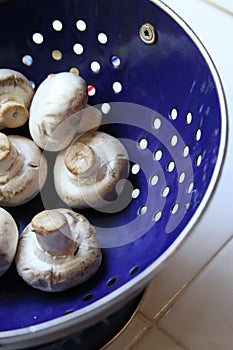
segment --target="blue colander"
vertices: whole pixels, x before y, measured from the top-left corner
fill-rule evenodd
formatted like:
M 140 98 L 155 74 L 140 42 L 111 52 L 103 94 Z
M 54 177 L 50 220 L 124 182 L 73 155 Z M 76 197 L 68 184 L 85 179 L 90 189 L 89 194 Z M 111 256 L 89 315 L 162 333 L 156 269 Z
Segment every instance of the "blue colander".
M 113 205 L 102 210 L 87 209 L 81 211 L 97 229 L 104 260 L 95 276 L 82 285 L 61 293 L 47 293 L 36 290 L 26 284 L 17 274 L 13 265 L 0 280 L 0 347 L 20 349 L 56 340 L 89 326 L 118 309 L 143 290 L 182 243 L 205 213 L 221 173 L 226 145 L 227 115 L 223 89 L 216 69 L 206 50 L 190 28 L 160 0 L 84 0 L 7 0 L 0 3 L 0 67 L 18 70 L 26 76 L 36 88 L 49 74 L 64 71 L 71 71 L 81 75 L 88 83 L 89 104 L 100 109 L 103 116 L 102 130 L 120 139 L 127 149 L 130 161 L 130 172 L 124 195 Z M 45 154 L 48 158 L 50 173 L 42 193 L 25 205 L 9 210 L 19 226 L 20 233 L 36 213 L 46 208 L 59 207 L 64 205 L 55 194 L 52 177 L 53 155 Z M 27 125 L 14 131 L 30 137 Z

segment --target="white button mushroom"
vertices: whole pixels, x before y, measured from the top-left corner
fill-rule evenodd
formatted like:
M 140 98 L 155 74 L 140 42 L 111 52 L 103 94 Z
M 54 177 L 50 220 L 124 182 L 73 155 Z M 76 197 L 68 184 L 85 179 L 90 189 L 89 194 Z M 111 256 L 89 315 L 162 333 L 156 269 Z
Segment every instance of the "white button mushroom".
M 81 123 L 82 116 L 90 122 L 91 120 L 91 127 L 100 124 L 101 120 L 100 111 L 98 114 L 96 109 L 89 107 L 84 113 L 84 110 L 87 105 L 88 94 L 86 81 L 78 75 L 70 72 L 62 72 L 55 74 L 49 75 L 40 85 L 36 91 L 32 101 L 30 110 L 29 127 L 32 138 L 38 146 L 49 151 L 59 151 L 67 147 L 71 142 L 80 127 L 80 132 L 86 131 L 87 123 Z
M 28 226 L 24 230 L 19 239 L 18 247 L 15 259 L 18 274 L 31 286 L 37 289 L 49 292 L 56 292 L 63 291 L 83 283 L 95 274 L 101 263 L 102 259 L 102 255 L 95 229 L 84 216 L 69 209 L 60 208 L 60 209 L 45 210 L 36 215 Z
M 18 229 L 16 223 L 14 219 L 9 212 L 2 208 L 0 208 L 0 276 L 2 276 L 8 269 L 11 265 L 14 259 L 16 252 L 18 241 Z
M 27 202 L 37 195 L 45 183 L 47 175 L 47 161 L 36 144 L 32 140 L 22 136 L 16 135 L 10 135 L 8 136 L 3 133 L 0 133 L 0 205 L 4 207 L 11 207 L 20 205 Z
M 71 207 L 76 208 L 83 208 L 87 207 L 100 208 L 114 201 L 122 193 L 129 171 L 129 164 L 127 151 L 121 142 L 116 138 L 103 132 L 97 131 L 91 131 L 77 138 L 67 149 L 60 152 L 56 158 L 54 168 L 54 177 L 55 189 L 62 200 Z
M 28 121 L 29 115 L 29 108 L 34 94 L 34 90 L 30 82 L 24 75 L 19 72 L 10 69 L 2 68 L 0 71 L 0 129 L 7 128 L 15 128 L 19 127 L 23 125 Z
M 83 111 L 79 124 L 77 126 L 77 134 L 79 134 L 80 135 L 92 130 L 98 130 L 101 124 L 102 120 L 102 115 L 101 111 L 97 108 L 93 106 L 87 105 L 87 106 Z

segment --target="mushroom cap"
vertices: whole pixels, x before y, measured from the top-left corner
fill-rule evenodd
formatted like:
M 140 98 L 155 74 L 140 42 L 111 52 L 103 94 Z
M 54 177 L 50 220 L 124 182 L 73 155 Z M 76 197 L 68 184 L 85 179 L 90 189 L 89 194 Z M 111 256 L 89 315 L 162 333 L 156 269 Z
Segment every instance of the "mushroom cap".
M 78 75 L 70 72 L 62 72 L 55 74 L 49 75 L 39 86 L 34 95 L 30 108 L 29 129 L 32 137 L 38 146 L 49 151 L 58 151 L 63 149 L 69 145 L 73 138 L 77 130 L 82 115 L 82 111 L 86 106 L 88 97 L 86 81 Z
M 28 111 L 34 94 L 34 90 L 29 80 L 21 73 L 12 69 L 2 68 L 0 71 L 0 129 L 7 128 L 15 128 L 19 127 L 23 125 L 28 121 L 29 115 Z
M 92 130 L 96 132 L 99 128 L 101 124 L 102 120 L 102 112 L 98 108 L 93 106 L 87 105 L 82 114 L 81 117 L 79 124 L 75 126 L 77 126 L 77 134 L 79 134 L 80 135 Z
M 103 132 L 97 131 L 90 131 L 76 139 L 67 149 L 60 152 L 56 158 L 54 168 L 54 178 L 55 188 L 60 198 L 68 205 L 73 208 L 84 208 L 88 207 L 99 208 L 103 207 L 116 199 L 124 189 L 125 181 L 128 177 L 129 171 L 129 163 L 127 151 L 121 142 L 116 138 Z
M 34 288 L 49 292 L 57 292 L 66 290 L 83 283 L 94 275 L 100 266 L 102 259 L 102 255 L 99 246 L 97 234 L 94 228 L 84 216 L 69 209 L 60 208 L 46 211 L 46 215 L 54 217 L 54 210 L 64 216 L 68 223 L 70 229 L 69 238 L 74 240 L 78 246 L 75 250 L 71 249 L 70 253 L 63 255 L 52 255 L 45 251 L 38 242 L 36 235 L 33 229 L 33 220 L 24 230 L 19 239 L 18 247 L 15 259 L 17 271 L 24 281 Z M 54 224 L 44 225 L 51 228 Z M 36 218 L 37 224 L 38 226 L 38 218 Z M 51 232 L 47 234 L 51 235 Z
M 2 276 L 8 269 L 11 265 L 14 259 L 17 247 L 19 234 L 18 233 L 18 229 L 16 223 L 14 219 L 9 212 L 2 208 L 0 208 L 0 276 Z
M 4 207 L 12 207 L 20 205 L 25 203 L 29 201 L 39 193 L 41 189 L 44 185 L 47 177 L 47 161 L 39 148 L 32 140 L 20 135 L 9 135 L 8 138 L 11 143 L 22 157 L 24 162 L 22 167 L 9 181 L 5 181 L 1 182 L 0 191 L 0 205 Z M 0 152 L 1 155 L 1 149 Z

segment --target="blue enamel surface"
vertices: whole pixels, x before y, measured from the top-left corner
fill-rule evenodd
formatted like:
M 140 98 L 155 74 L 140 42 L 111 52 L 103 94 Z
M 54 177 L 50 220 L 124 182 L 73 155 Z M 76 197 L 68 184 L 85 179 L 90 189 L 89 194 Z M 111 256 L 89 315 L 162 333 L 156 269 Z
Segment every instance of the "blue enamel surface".
M 190 38 L 178 24 L 162 10 L 148 1 L 138 0 L 97 1 L 53 0 L 29 1 L 13 0 L 0 5 L 0 67 L 7 67 L 22 71 L 36 86 L 50 73 L 54 73 L 76 67 L 89 85 L 95 86 L 96 94 L 88 99 L 91 105 L 110 103 L 112 107 L 111 112 L 103 117 L 106 124 L 102 129 L 121 139 L 127 147 L 129 139 L 134 146 L 128 148 L 131 164 L 140 163 L 141 169 L 138 174 L 130 174 L 129 178 L 134 187 L 140 189 L 140 195 L 121 212 L 109 215 L 91 210 L 82 211 L 99 230 L 103 228 L 119 227 L 125 235 L 132 235 L 130 223 L 136 220 L 139 208 L 147 203 L 148 208 L 146 214 L 140 217 L 139 226 L 145 233 L 135 241 L 119 247 L 103 248 L 103 262 L 100 269 L 94 277 L 83 285 L 66 292 L 51 295 L 30 288 L 18 277 L 13 266 L 0 280 L 0 331 L 17 329 L 47 321 L 61 316 L 70 310 L 75 311 L 107 295 L 133 278 L 130 272 L 134 267 L 138 267 L 136 274 L 140 273 L 159 257 L 177 238 L 193 216 L 201 202 L 211 180 L 218 155 L 221 133 L 221 116 L 217 89 L 208 65 L 199 50 Z M 194 189 L 190 195 L 186 194 L 180 201 L 180 210 L 185 210 L 182 220 L 167 234 L 166 228 L 181 185 L 177 181 L 180 169 L 186 172 L 185 187 L 193 178 Z M 36 213 L 44 208 L 39 195 L 34 200 L 22 207 L 9 210 L 16 219 L 21 231 Z M 141 24 L 151 22 L 157 30 L 159 40 L 153 45 L 145 45 L 138 35 Z M 156 186 L 150 186 L 150 178 L 156 173 L 170 189 L 168 196 L 162 198 L 161 193 L 164 187 L 161 182 Z M 170 134 L 170 129 L 182 136 L 177 145 L 168 147 Z M 167 127 L 162 127 L 157 131 L 152 126 L 155 118 L 160 116 L 167 121 Z M 189 146 L 189 160 L 192 166 L 192 173 L 186 168 L 187 160 L 182 154 L 184 145 Z M 83 33 L 75 27 L 78 19 L 84 19 L 88 27 Z M 42 44 L 34 43 L 31 36 L 35 33 L 41 33 L 45 39 Z M 93 61 L 99 61 L 101 68 L 99 73 L 92 72 L 89 65 Z M 60 20 L 63 24 L 62 31 L 55 31 L 52 26 L 53 20 Z M 83 55 L 74 54 L 73 46 L 78 43 L 83 44 Z M 113 90 L 112 85 L 115 81 L 122 83 L 122 91 L 117 95 Z M 97 35 L 102 32 L 107 35 L 108 40 L 105 45 L 98 42 Z M 60 50 L 63 58 L 57 61 L 52 58 L 52 50 Z M 141 150 L 137 143 L 143 138 L 148 141 L 147 150 Z M 110 58 L 115 55 L 120 58 L 120 67 L 114 67 Z M 32 56 L 32 65 L 25 65 L 21 59 L 26 55 Z M 139 108 L 132 115 L 131 104 L 135 104 L 145 107 L 145 113 Z M 160 150 L 164 153 L 161 160 L 157 161 L 153 158 L 156 150 Z M 51 182 L 44 189 L 56 200 Z M 162 207 L 162 218 L 157 222 L 153 222 L 153 217 Z M 129 104 L 128 114 L 118 106 L 118 102 Z M 170 111 L 175 108 L 179 114 L 175 120 L 170 119 Z M 176 167 L 171 173 L 167 169 L 169 161 L 175 161 Z M 189 111 L 193 117 L 191 124 L 187 124 L 186 116 Z M 112 286 L 107 285 L 108 279 L 115 277 L 116 281 Z M 196 136 L 197 129 L 201 129 L 201 138 L 197 141 Z M 16 131 L 27 135 L 27 127 Z M 201 164 L 197 167 L 196 158 L 202 156 Z M 83 301 L 85 295 L 92 295 L 89 300 Z M 190 199 L 186 208 L 186 197 Z M 119 114 L 123 120 L 118 121 Z

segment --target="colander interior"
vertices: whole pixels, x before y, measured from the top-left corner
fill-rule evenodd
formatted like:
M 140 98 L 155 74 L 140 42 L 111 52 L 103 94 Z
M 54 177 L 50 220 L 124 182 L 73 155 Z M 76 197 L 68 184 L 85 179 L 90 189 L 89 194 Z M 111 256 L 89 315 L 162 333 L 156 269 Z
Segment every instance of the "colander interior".
M 101 0 L 96 1 L 60 0 L 14 0 L 0 3 L 0 67 L 12 68 L 25 74 L 36 88 L 48 74 L 63 71 L 78 72 L 87 81 L 89 88 L 89 104 L 97 106 L 103 113 L 103 130 L 119 138 L 128 150 L 130 163 L 128 203 L 118 211 L 105 212 L 91 209 L 81 211 L 96 227 L 102 247 L 103 259 L 101 267 L 94 277 L 84 284 L 65 292 L 54 294 L 38 291 L 28 286 L 18 277 L 14 265 L 0 280 L 0 332 L 19 329 L 55 319 L 72 312 L 85 308 L 124 286 L 127 292 L 127 283 L 142 273 L 169 249 L 193 219 L 209 192 L 219 160 L 224 136 L 224 123 L 219 96 L 219 87 L 213 66 L 198 41 L 171 16 L 164 9 L 159 2 L 154 3 L 144 0 L 117 1 Z M 64 205 L 55 194 L 50 174 L 42 194 L 23 206 L 9 210 L 17 221 L 21 232 L 34 215 L 45 207 L 60 206 Z M 144 23 L 152 23 L 157 33 L 157 41 L 149 46 L 140 39 L 139 30 Z M 20 133 L 28 136 L 27 126 L 14 131 L 6 129 L 6 133 Z M 52 168 L 53 156 L 46 154 Z

